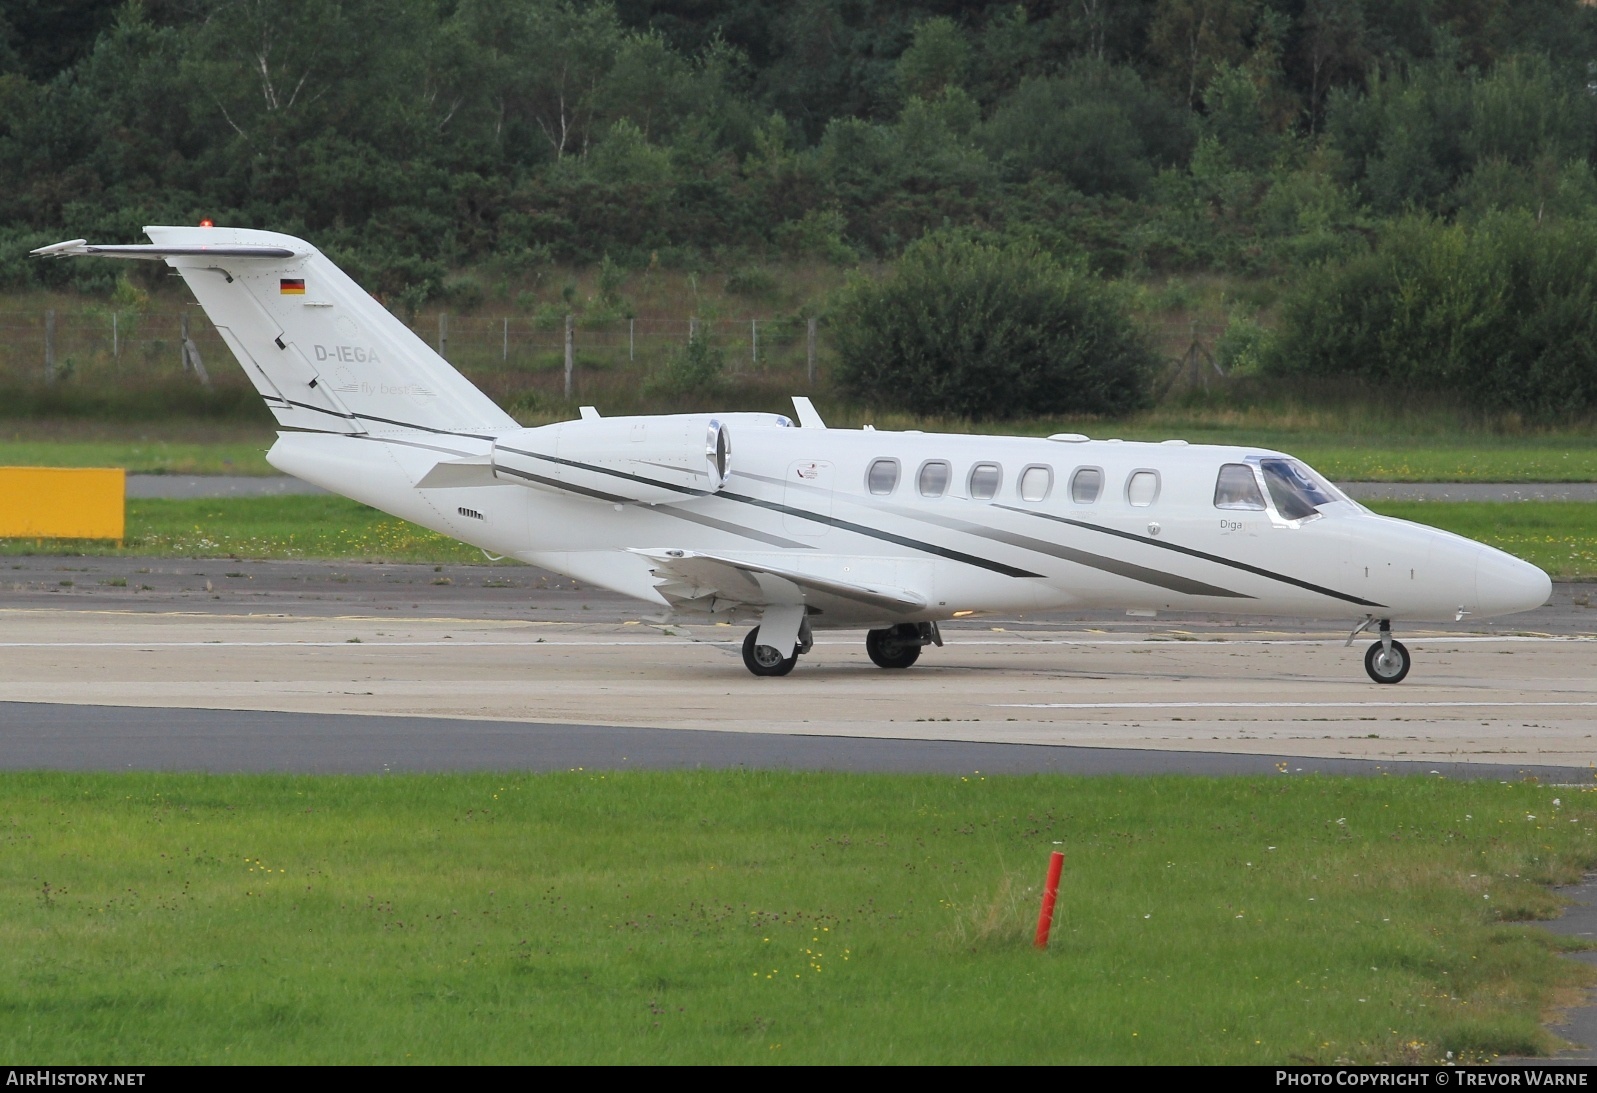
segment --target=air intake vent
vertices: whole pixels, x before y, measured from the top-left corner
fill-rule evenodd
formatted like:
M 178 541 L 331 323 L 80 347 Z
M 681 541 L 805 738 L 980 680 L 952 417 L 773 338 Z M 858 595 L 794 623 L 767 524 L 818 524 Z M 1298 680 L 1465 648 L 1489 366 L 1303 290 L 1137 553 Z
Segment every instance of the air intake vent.
M 457 510 L 460 516 L 478 520 L 485 520 L 483 514 L 476 510 L 460 506 Z

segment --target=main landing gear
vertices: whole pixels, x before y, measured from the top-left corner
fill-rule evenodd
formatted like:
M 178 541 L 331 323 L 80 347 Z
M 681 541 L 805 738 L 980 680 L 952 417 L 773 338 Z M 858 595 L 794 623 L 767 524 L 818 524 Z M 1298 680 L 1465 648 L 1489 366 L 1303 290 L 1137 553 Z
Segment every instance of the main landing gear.
M 879 667 L 887 669 L 901 669 L 911 667 L 919 658 L 922 648 L 930 644 L 943 645 L 936 623 L 899 624 L 897 626 L 867 631 L 866 648 L 871 660 Z M 781 648 L 758 643 L 761 626 L 749 631 L 742 644 L 742 655 L 745 666 L 754 676 L 767 677 L 784 676 L 793 671 L 798 657 L 812 649 L 813 639 L 807 620 L 801 624 L 796 646 L 785 656 Z
M 906 624 L 868 631 L 866 637 L 866 650 L 872 662 L 883 669 L 901 669 L 911 667 L 918 659 L 923 647 L 929 644 L 943 645 L 936 623 Z
M 1402 643 L 1392 638 L 1391 621 L 1383 618 L 1379 623 L 1379 640 L 1371 644 L 1365 653 L 1364 662 L 1367 673 L 1374 682 L 1382 684 L 1394 684 L 1402 681 L 1408 673 L 1412 663 L 1410 654 Z M 1348 645 L 1361 632 L 1369 627 L 1374 619 L 1368 618 L 1349 636 Z
M 792 671 L 799 656 L 808 652 L 813 646 L 813 638 L 808 621 L 800 621 L 796 642 L 792 650 L 785 657 L 781 648 L 756 643 L 762 628 L 757 626 L 747 634 L 742 645 L 742 658 L 747 669 L 755 676 L 767 677 L 784 676 Z

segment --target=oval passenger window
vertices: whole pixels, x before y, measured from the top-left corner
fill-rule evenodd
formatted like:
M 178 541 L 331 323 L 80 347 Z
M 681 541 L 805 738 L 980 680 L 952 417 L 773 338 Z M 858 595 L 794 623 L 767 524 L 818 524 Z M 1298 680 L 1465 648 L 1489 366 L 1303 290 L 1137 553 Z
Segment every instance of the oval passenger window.
M 1027 468 L 1022 474 L 1019 490 L 1021 499 L 1028 502 L 1038 502 L 1044 500 L 1051 490 L 1052 478 L 1051 468 L 1035 465 Z
M 969 494 L 972 499 L 989 500 L 996 496 L 1002 479 L 1001 468 L 995 463 L 978 463 L 971 471 L 968 482 Z
M 1096 468 L 1083 468 L 1076 471 L 1071 480 L 1071 498 L 1073 503 L 1080 505 L 1089 505 L 1095 503 L 1101 491 L 1103 478 L 1102 471 Z
M 922 466 L 918 479 L 918 488 L 921 495 L 928 497 L 940 497 L 946 492 L 951 475 L 950 465 L 944 461 L 929 461 Z
M 870 466 L 867 479 L 869 492 L 874 495 L 890 495 L 896 487 L 899 474 L 899 465 L 896 459 L 877 459 Z
M 1159 493 L 1159 475 L 1152 471 L 1137 471 L 1131 476 L 1127 486 L 1127 500 L 1134 507 L 1146 507 L 1152 505 Z

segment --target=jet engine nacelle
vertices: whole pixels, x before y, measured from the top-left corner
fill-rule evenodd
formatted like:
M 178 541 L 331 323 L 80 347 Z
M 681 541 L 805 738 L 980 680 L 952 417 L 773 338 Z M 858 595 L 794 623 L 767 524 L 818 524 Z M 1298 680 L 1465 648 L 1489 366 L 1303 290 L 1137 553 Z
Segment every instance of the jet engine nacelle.
M 738 414 L 586 419 L 522 430 L 501 436 L 494 445 L 491 462 L 497 478 L 559 493 L 585 495 L 601 501 L 655 504 L 678 502 L 720 491 L 730 479 L 733 463 L 731 422 L 769 428 L 788 424 L 787 419 L 773 415 Z

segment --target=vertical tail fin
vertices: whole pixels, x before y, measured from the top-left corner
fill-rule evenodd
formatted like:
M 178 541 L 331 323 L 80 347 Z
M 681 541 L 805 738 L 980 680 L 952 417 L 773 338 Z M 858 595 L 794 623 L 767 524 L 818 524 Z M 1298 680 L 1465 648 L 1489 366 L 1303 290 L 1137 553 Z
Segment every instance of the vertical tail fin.
M 183 278 L 282 426 L 354 434 L 410 430 L 490 436 L 519 425 L 315 248 L 298 238 L 269 232 L 235 228 L 146 227 L 151 245 L 122 246 L 92 245 L 79 241 L 40 249 L 36 254 L 55 256 L 87 255 L 163 259 Z

